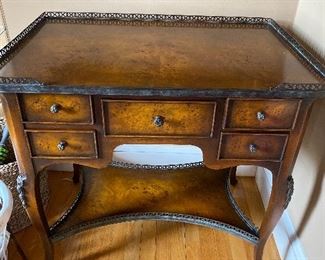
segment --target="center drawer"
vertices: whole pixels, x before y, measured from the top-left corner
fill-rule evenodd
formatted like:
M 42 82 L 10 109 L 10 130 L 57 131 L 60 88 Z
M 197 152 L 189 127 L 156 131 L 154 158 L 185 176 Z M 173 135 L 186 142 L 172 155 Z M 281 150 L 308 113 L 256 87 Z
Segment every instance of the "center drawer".
M 140 101 L 118 100 L 103 100 L 102 103 L 104 116 L 105 134 L 110 135 L 137 136 L 157 136 L 180 137 L 187 137 L 191 136 L 198 137 L 212 137 L 213 133 L 214 118 L 216 109 L 216 102 L 200 102 L 162 101 Z

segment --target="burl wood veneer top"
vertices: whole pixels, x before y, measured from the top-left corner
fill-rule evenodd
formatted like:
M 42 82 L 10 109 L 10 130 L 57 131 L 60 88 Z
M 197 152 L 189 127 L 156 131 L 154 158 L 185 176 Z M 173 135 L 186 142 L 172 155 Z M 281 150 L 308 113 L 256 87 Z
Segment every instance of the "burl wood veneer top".
M 46 23 L 24 43 L 22 47 L 0 71 L 0 77 L 28 77 L 49 85 L 92 86 L 126 87 L 137 88 L 168 88 L 220 89 L 228 88 L 241 89 L 264 90 L 282 83 L 319 83 L 319 79 L 303 65 L 289 48 L 277 38 L 275 34 L 265 27 L 257 26 L 217 26 L 210 27 L 202 26 L 185 27 L 179 26 L 180 22 L 162 26 L 157 22 L 150 22 L 134 24 L 119 22 L 119 24 L 76 24 L 50 21 Z

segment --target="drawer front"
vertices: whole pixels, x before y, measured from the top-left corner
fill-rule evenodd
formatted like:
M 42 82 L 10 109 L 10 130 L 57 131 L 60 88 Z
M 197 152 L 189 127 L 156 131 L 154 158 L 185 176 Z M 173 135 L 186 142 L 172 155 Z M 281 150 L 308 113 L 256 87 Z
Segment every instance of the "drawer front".
M 243 134 L 223 133 L 221 139 L 219 153 L 219 159 L 242 159 L 279 161 L 281 161 L 284 153 L 287 141 L 287 135 L 281 134 Z
M 211 137 L 213 133 L 214 116 L 216 107 L 216 103 L 212 102 L 182 102 L 128 101 L 123 101 L 103 100 L 103 104 L 105 131 L 106 135 L 143 136 L 180 136 Z
M 36 94 L 24 94 L 20 96 L 20 102 L 23 119 L 26 122 L 49 123 L 61 123 L 84 124 L 93 124 L 91 101 L 90 96 L 74 95 L 58 95 Z
M 31 152 L 33 157 L 48 158 L 83 158 L 97 158 L 97 151 L 96 140 L 94 131 L 81 131 L 76 132 L 70 131 L 47 131 L 29 130 L 31 131 L 26 131 L 30 146 Z
M 224 128 L 241 129 L 277 129 L 289 130 L 293 128 L 299 108 L 300 104 L 300 100 L 232 100 L 230 99 L 228 103 L 226 119 Z

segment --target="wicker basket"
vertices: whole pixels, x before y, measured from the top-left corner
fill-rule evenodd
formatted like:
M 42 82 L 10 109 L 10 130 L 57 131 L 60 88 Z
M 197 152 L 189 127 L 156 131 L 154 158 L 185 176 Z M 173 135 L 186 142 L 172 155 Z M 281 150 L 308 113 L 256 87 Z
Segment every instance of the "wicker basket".
M 0 179 L 4 181 L 4 183 L 8 186 L 12 193 L 14 201 L 14 205 L 12 214 L 8 224 L 10 231 L 14 233 L 32 224 L 31 223 L 28 217 L 26 212 L 21 203 L 18 193 L 16 189 L 16 180 L 19 173 L 17 162 L 12 162 L 4 165 L 0 165 Z M 49 193 L 47 179 L 47 175 L 45 171 L 40 174 L 40 191 L 44 209 L 47 205 L 49 197 Z
M 19 176 L 19 171 L 17 163 L 15 160 L 13 149 L 10 140 L 5 147 L 8 149 L 9 153 L 6 164 L 0 165 L 0 179 L 8 186 L 12 193 L 14 201 L 13 210 L 11 217 L 8 224 L 10 231 L 14 233 L 32 224 L 28 217 L 26 212 L 21 203 L 18 193 L 16 189 L 16 181 L 18 174 Z M 46 208 L 49 198 L 49 194 L 47 174 L 45 171 L 40 173 L 40 191 L 43 204 L 43 207 Z M 3 125 L 3 121 L 0 118 L 0 126 Z

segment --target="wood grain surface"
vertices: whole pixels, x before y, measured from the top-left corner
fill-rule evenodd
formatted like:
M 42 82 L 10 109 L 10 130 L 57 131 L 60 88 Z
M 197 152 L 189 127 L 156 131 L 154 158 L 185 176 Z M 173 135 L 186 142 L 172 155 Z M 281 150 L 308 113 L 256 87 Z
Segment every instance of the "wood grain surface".
M 284 134 L 254 134 L 232 133 L 223 133 L 221 136 L 221 142 L 219 156 L 220 159 L 237 159 L 241 160 L 245 159 L 260 160 L 264 160 L 279 161 L 282 159 L 286 144 L 288 135 Z M 250 148 L 251 144 L 255 147 L 256 151 L 251 151 Z
M 228 168 L 217 171 L 203 167 L 199 167 L 186 169 L 159 170 L 137 169 L 126 169 L 110 167 L 99 170 L 83 167 L 81 171 L 84 177 L 85 183 L 82 197 L 78 205 L 64 223 L 58 227 L 56 232 L 62 233 L 70 227 L 78 224 L 93 220 L 99 220 L 104 217 L 130 213 L 161 212 L 165 212 L 194 215 L 217 220 L 239 228 L 247 232 L 251 232 L 238 215 L 229 201 L 226 191 L 225 186 L 228 174 Z
M 260 100 L 256 99 L 248 100 L 235 100 L 229 99 L 227 107 L 227 114 L 225 120 L 225 128 L 239 129 L 242 130 L 248 129 L 259 130 L 263 130 L 263 131 L 272 129 L 279 130 L 291 130 L 294 126 L 300 103 L 300 100 L 280 100 L 282 99 L 274 100 Z M 258 120 L 257 113 L 264 113 L 264 120 Z
M 54 244 L 55 254 L 55 259 L 59 260 L 82 259 L 97 259 L 132 260 L 136 259 L 147 260 L 203 260 L 207 259 L 216 260 L 248 260 L 253 259 L 254 254 L 253 245 L 227 233 L 198 226 L 180 223 L 148 221 L 137 221 L 111 225 L 86 231 L 61 241 Z M 72 174 L 65 172 L 49 172 L 50 193 L 56 195 L 55 200 L 51 197 L 47 210 L 47 216 L 57 217 L 71 202 L 74 196 L 78 191 L 78 185 L 72 184 Z M 254 179 L 249 177 L 239 177 L 237 185 L 232 188 L 233 194 L 243 210 L 259 225 L 264 215 L 264 208 Z M 36 232 L 33 227 L 29 227 L 15 234 L 28 259 L 43 259 L 39 249 L 41 245 Z M 273 238 L 268 241 L 266 246 L 263 260 L 275 260 L 280 259 Z M 11 243 L 9 249 L 9 260 L 20 260 L 21 258 L 17 253 L 15 246 Z
M 30 130 L 26 131 L 28 138 L 31 150 L 32 156 L 36 157 L 49 158 L 62 158 L 60 159 L 69 158 L 97 158 L 97 148 L 95 135 L 95 131 L 58 131 L 34 130 Z M 63 150 L 58 149 L 59 142 L 64 142 L 65 144 Z
M 46 94 L 23 94 L 19 96 L 23 120 L 28 122 L 51 123 L 64 123 L 91 124 L 93 121 L 92 109 L 91 104 L 91 100 L 89 96 L 74 95 Z M 51 106 L 56 105 L 58 110 L 56 113 L 51 112 Z
M 107 135 L 156 136 L 188 136 L 211 137 L 213 128 L 216 105 L 216 102 L 188 102 L 190 101 L 177 102 L 167 101 L 163 102 L 159 101 L 132 101 L 104 100 L 103 105 L 104 121 Z M 163 123 L 159 126 L 155 125 L 154 119 L 159 116 Z
M 151 88 L 194 89 L 241 89 L 264 90 L 281 83 L 319 83 L 320 79 L 307 69 L 284 44 L 266 27 L 256 26 L 224 25 L 209 27 L 209 23 L 194 23 L 193 27 L 183 26 L 181 22 L 177 23 L 169 23 L 168 27 L 163 23 L 155 22 L 131 23 L 122 20 L 117 23 L 107 24 L 93 22 L 88 24 L 68 23 L 53 20 L 44 25 L 6 65 L 0 71 L 0 77 L 26 77 L 34 79 L 49 85 L 64 85 L 68 90 L 72 86 L 102 86 L 138 88 L 146 87 Z M 37 50 L 37 59 L 34 57 Z

